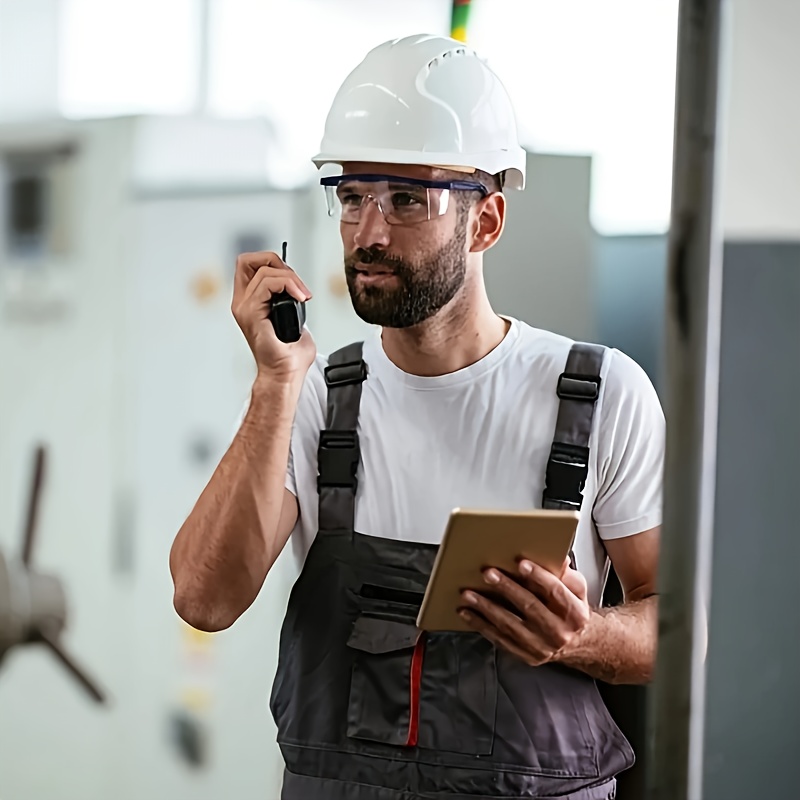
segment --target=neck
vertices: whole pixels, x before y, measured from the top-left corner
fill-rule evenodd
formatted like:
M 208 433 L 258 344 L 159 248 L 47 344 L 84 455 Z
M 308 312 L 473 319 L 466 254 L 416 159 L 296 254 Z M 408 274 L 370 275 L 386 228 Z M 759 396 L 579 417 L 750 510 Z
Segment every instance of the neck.
M 400 369 L 409 374 L 427 377 L 432 377 L 451 373 L 475 363 L 487 355 L 501 343 L 510 327 L 510 323 L 497 315 L 492 308 L 482 283 L 471 291 L 466 284 L 458 295 L 432 318 L 412 328 L 383 328 L 382 333 L 383 348 L 388 358 Z

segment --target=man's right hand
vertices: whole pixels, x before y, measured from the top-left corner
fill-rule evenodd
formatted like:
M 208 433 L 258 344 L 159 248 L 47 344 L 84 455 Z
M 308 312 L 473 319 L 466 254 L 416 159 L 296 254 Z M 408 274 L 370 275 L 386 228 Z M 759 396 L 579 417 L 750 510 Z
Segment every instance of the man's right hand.
M 272 380 L 294 380 L 304 377 L 316 355 L 316 347 L 308 330 L 304 328 L 300 339 L 293 343 L 284 343 L 278 339 L 268 315 L 272 296 L 285 291 L 301 302 L 309 300 L 312 296 L 308 288 L 292 269 L 288 267 L 276 253 L 267 251 L 241 254 L 237 260 L 234 282 L 232 312 L 248 343 L 256 361 L 259 377 L 267 377 Z

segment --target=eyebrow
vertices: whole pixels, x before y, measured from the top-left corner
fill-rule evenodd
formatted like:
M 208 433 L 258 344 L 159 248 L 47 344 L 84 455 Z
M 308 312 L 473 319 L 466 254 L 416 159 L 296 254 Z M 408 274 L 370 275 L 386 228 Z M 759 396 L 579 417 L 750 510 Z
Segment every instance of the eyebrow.
M 353 187 L 355 184 L 364 183 L 370 184 L 375 183 L 386 183 L 390 189 L 405 189 L 412 187 L 420 189 L 424 189 L 429 188 L 413 182 L 420 179 L 409 178 L 407 179 L 400 176 L 387 176 L 379 180 L 361 180 L 356 175 L 338 184 L 339 188 L 344 188 Z
M 399 180 L 386 182 L 388 183 L 389 188 L 408 188 L 409 186 L 413 187 L 417 189 L 426 189 L 427 187 L 419 185 L 420 184 L 411 183 Z

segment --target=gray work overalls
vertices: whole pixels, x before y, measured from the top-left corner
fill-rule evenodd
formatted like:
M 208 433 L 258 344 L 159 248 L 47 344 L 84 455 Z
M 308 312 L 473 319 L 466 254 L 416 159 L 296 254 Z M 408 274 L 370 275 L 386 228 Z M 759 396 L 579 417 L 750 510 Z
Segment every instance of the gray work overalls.
M 421 633 L 414 623 L 434 561 L 437 546 L 375 537 L 353 530 L 359 448 L 357 429 L 361 386 L 368 372 L 357 343 L 332 355 L 325 373 L 328 390 L 327 430 L 321 431 L 319 453 L 319 530 L 291 595 L 281 634 L 279 662 L 270 702 L 286 767 L 282 800 L 382 800 L 518 798 L 569 798 L 573 800 L 607 800 L 615 795 L 615 775 L 633 764 L 632 750 L 605 708 L 593 678 L 559 665 L 532 667 L 498 649 L 480 635 L 468 633 Z M 548 474 L 571 467 L 569 452 L 548 465 Z

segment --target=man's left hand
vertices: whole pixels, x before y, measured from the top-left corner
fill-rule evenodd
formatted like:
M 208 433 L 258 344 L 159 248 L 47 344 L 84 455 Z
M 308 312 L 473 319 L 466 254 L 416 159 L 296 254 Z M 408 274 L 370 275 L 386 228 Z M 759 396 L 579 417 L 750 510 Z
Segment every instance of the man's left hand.
M 529 561 L 523 560 L 518 563 L 518 574 L 512 578 L 493 568 L 483 571 L 487 588 L 504 599 L 517 613 L 512 612 L 495 602 L 473 591 L 465 591 L 462 595 L 463 606 L 459 612 L 472 628 L 500 647 L 534 667 L 557 660 L 560 653 L 574 641 L 590 620 L 591 612 L 587 597 L 587 585 L 584 576 L 566 562 L 560 577 Z

